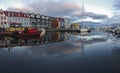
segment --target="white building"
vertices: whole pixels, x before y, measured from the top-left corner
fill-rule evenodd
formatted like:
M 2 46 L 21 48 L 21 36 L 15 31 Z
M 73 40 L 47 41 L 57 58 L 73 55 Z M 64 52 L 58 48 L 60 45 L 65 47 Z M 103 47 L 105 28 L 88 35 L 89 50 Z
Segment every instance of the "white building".
M 65 29 L 70 27 L 70 19 L 66 18 L 58 18 L 60 22 L 60 27 L 61 29 Z
M 12 26 L 19 26 L 20 25 L 25 27 L 29 27 L 30 25 L 30 19 L 28 14 L 27 13 L 19 12 L 7 11 L 3 11 L 1 8 L 0 13 L 0 27 L 6 28 Z
M 8 20 L 8 19 L 3 10 L 1 8 L 0 13 L 0 27 L 3 28 L 9 27 Z

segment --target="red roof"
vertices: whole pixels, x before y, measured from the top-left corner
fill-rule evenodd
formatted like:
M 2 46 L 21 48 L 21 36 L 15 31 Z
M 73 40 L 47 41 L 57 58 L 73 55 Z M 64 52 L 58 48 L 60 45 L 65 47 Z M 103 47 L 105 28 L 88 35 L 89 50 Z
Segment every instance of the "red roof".
M 23 23 L 12 22 L 9 24 L 20 25 Z
M 61 20 L 64 21 L 64 18 L 57 18 L 60 22 Z
M 4 12 L 6 16 L 17 17 L 21 17 L 28 18 L 28 14 L 27 13 L 17 12 L 8 11 L 4 11 Z

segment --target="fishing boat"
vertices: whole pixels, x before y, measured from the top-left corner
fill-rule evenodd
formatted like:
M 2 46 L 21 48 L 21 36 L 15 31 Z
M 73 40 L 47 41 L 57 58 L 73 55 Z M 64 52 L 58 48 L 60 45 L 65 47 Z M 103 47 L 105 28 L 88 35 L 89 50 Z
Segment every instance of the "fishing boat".
M 20 34 L 16 36 L 19 38 L 25 38 L 37 36 L 41 36 L 46 32 L 42 29 L 40 30 L 39 28 L 39 30 L 36 28 L 30 28 L 32 29 L 25 28 L 25 30 L 21 32 L 18 33 Z

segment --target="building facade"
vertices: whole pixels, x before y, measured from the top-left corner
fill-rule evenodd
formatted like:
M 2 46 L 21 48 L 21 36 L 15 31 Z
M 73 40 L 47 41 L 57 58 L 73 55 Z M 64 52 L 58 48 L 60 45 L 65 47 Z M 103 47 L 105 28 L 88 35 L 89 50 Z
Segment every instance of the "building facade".
M 23 26 L 24 27 L 33 27 L 37 28 L 52 29 L 57 29 L 68 28 L 69 24 L 69 19 L 65 18 L 60 18 L 48 16 L 38 14 L 32 13 L 25 13 L 21 12 L 7 11 L 3 11 L 1 8 L 0 13 L 0 27 L 4 28 L 15 27 Z
M 1 8 L 0 13 L 0 26 L 1 28 L 5 28 L 9 27 L 8 19 L 3 10 Z
M 52 20 L 55 18 L 53 17 L 48 16 L 37 14 L 31 13 L 29 14 L 30 18 L 30 26 L 33 27 L 38 28 L 51 29 L 52 27 Z
M 10 28 L 10 26 L 16 26 L 14 25 L 19 26 L 20 25 L 26 27 L 30 25 L 30 21 L 29 17 L 27 13 L 19 12 L 8 11 L 4 11 L 5 15 L 7 16 L 7 20 Z
M 20 12 L 8 11 L 3 11 L 1 8 L 0 13 L 0 27 L 5 28 L 14 27 L 12 26 L 16 27 L 18 26 L 22 26 L 26 27 L 30 25 L 30 19 L 27 13 Z
M 65 29 L 70 27 L 70 19 L 66 18 L 58 18 L 58 19 L 60 23 L 60 29 Z

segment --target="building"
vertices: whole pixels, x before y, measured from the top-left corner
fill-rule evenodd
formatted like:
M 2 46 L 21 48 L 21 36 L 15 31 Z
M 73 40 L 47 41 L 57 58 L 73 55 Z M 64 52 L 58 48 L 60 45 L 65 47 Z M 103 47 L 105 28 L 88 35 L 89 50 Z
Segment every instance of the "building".
M 66 18 L 65 17 L 63 23 L 64 21 L 64 28 L 70 28 L 70 19 Z
M 58 19 L 60 22 L 60 27 L 61 29 L 65 29 L 70 27 L 70 23 L 69 25 L 70 21 L 70 19 L 66 18 L 58 18 Z
M 1 8 L 0 13 L 0 27 L 6 28 L 11 27 L 17 27 L 22 26 L 26 27 L 30 25 L 30 21 L 29 17 L 27 13 L 20 12 L 8 11 L 3 11 Z
M 30 20 L 30 26 L 33 27 L 38 28 L 51 29 L 52 27 L 52 19 L 53 21 L 54 17 L 47 16 L 38 14 L 30 13 L 29 12 Z
M 5 28 L 9 27 L 8 20 L 8 19 L 3 10 L 1 8 L 0 13 L 0 26 L 1 28 Z
M 51 24 L 52 24 L 51 28 L 54 29 L 60 29 L 60 21 L 57 19 L 53 19 Z
M 32 13 L 25 13 L 21 12 L 7 11 L 3 11 L 1 8 L 0 13 L 0 27 L 6 28 L 13 27 L 21 27 L 19 26 L 28 27 L 42 28 L 47 29 L 57 29 L 68 28 L 69 24 L 69 19 L 65 18 L 59 18 L 48 16 L 38 14 Z
M 29 17 L 27 13 L 20 12 L 8 11 L 4 11 L 5 15 L 7 16 L 7 20 L 9 24 L 9 26 L 19 26 L 20 25 L 26 27 L 30 25 L 30 21 Z
M 73 23 L 71 26 L 72 29 L 80 29 L 80 27 L 79 23 Z

